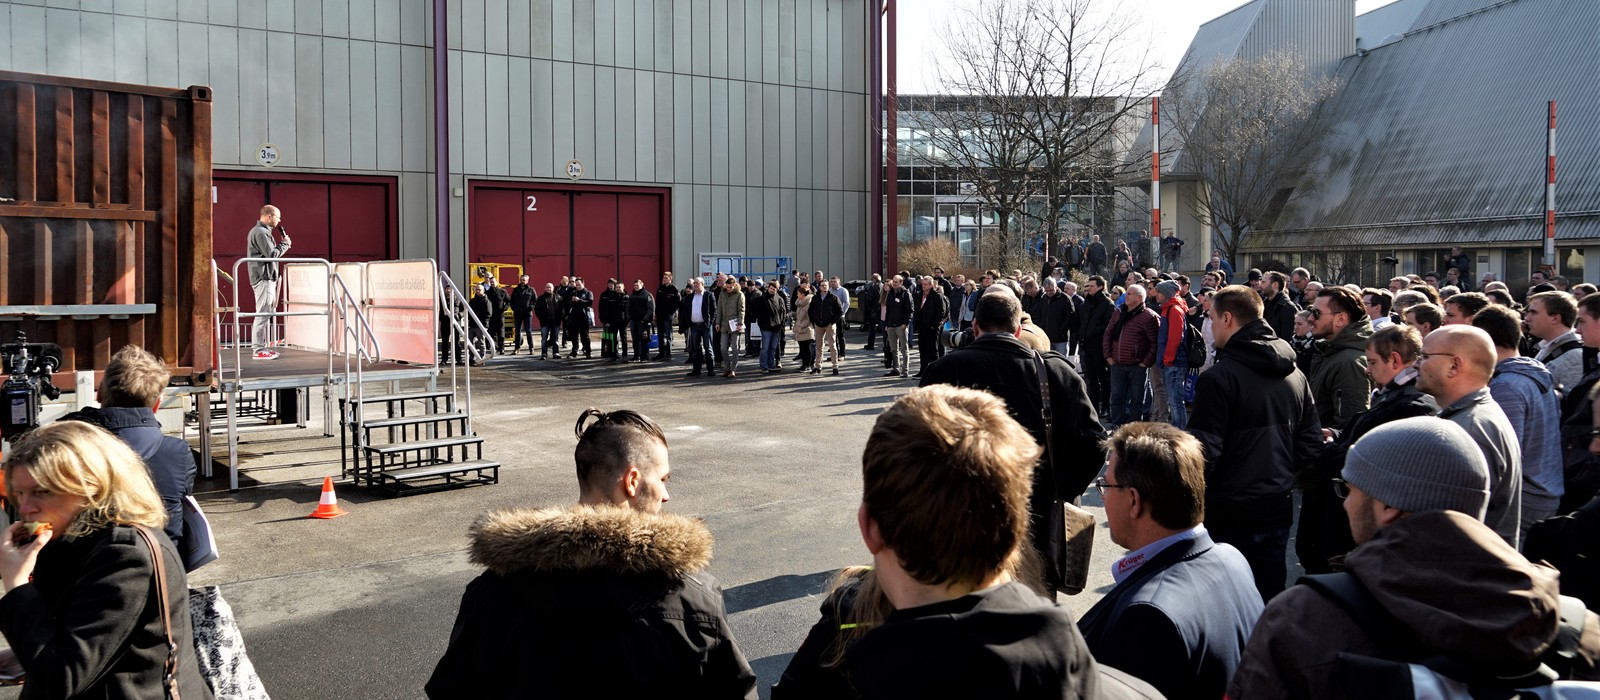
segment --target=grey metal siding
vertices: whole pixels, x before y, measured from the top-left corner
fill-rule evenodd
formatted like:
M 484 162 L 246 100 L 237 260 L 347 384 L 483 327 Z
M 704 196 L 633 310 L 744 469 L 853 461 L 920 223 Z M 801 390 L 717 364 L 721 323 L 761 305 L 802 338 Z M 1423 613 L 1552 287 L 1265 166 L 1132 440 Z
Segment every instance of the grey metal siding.
M 585 182 L 671 185 L 674 239 L 671 268 L 693 268 L 692 253 L 709 247 L 759 255 L 797 255 L 800 267 L 834 270 L 865 253 L 863 194 L 866 133 L 865 0 L 450 0 L 451 184 L 459 187 L 474 176 L 565 181 L 564 164 L 575 157 L 586 165 Z M 391 174 L 400 179 L 400 255 L 432 254 L 432 0 L 0 0 L 0 69 L 166 85 L 208 84 L 213 90 L 213 150 L 217 167 L 256 169 L 255 147 L 272 141 L 283 155 L 277 168 L 302 172 Z M 465 224 L 467 199 L 452 198 L 452 221 Z M 465 233 L 458 230 L 452 249 L 465 250 Z

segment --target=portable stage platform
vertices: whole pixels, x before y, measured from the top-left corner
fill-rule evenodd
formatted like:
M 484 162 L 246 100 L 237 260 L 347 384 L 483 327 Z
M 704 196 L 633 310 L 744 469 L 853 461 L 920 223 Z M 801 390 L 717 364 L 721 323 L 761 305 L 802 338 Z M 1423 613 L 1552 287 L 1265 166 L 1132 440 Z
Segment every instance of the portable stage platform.
M 204 475 L 212 476 L 212 435 L 226 436 L 230 491 L 239 489 L 241 432 L 267 427 L 280 430 L 289 423 L 307 429 L 312 389 L 321 388 L 324 437 L 340 436 L 340 476 L 353 478 L 356 484 L 385 487 L 396 493 L 464 485 L 497 483 L 499 463 L 482 460 L 482 441 L 471 429 L 470 361 L 482 359 L 477 346 L 462 340 L 485 332 L 448 276 L 436 272 L 432 260 L 334 264 L 317 258 L 244 259 L 235 262 L 231 278 L 214 268 L 218 280 L 238 281 L 240 264 L 269 261 L 284 267 L 278 283 L 282 310 L 251 312 L 241 310 L 238 283 L 227 296 L 217 287 L 217 396 L 198 397 L 194 417 L 200 436 Z M 258 319 L 264 319 L 265 346 L 278 354 L 274 359 L 255 359 L 249 332 Z M 423 380 L 424 391 L 398 394 L 399 381 Z M 448 345 L 440 344 L 441 316 Z M 438 389 L 441 376 L 449 382 L 447 389 Z M 468 459 L 468 449 L 476 450 L 476 459 Z

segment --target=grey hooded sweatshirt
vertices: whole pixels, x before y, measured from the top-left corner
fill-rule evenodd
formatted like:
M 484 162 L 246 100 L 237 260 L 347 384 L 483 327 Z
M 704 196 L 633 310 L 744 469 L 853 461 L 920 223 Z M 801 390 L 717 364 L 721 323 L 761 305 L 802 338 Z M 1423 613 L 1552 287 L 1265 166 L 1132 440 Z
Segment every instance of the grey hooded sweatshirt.
M 1563 456 L 1561 451 L 1559 429 L 1561 411 L 1559 398 L 1555 390 L 1556 379 L 1543 364 L 1531 358 L 1519 356 L 1502 361 L 1496 365 L 1495 374 L 1489 385 L 1491 394 L 1506 416 L 1517 436 L 1521 451 L 1522 485 L 1522 507 L 1543 510 L 1556 509 L 1564 492 Z

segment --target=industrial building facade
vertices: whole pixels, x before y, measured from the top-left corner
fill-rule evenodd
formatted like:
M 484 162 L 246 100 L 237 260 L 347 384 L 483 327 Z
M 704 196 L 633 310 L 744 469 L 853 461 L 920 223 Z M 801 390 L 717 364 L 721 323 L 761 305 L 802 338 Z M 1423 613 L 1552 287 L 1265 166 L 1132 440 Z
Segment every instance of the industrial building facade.
M 865 0 L 452 0 L 448 1 L 450 258 L 458 275 L 473 261 L 521 264 L 541 283 L 565 274 L 647 280 L 670 268 L 695 275 L 700 252 L 793 257 L 799 267 L 854 277 L 868 272 L 870 154 L 874 151 L 868 77 L 870 3 Z M 0 70 L 167 86 L 207 85 L 213 89 L 214 248 L 224 269 L 245 252 L 245 235 L 265 202 L 281 207 L 295 256 L 353 260 L 435 257 L 433 0 L 14 0 L 0 5 Z

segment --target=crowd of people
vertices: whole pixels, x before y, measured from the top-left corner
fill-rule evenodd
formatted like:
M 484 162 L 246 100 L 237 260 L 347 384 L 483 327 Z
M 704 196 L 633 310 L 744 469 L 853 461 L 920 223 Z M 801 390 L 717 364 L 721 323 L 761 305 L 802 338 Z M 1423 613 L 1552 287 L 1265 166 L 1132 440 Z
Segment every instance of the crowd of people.
M 1394 278 L 1386 289 L 1322 283 L 1308 270 L 1204 273 L 1197 289 L 1187 276 L 1150 269 L 1089 276 L 1081 290 L 1053 263 L 1037 274 L 986 272 L 978 280 L 899 274 L 854 290 L 870 349 L 881 331 L 888 376 L 908 377 L 910 334 L 917 333 L 920 383 L 878 416 L 863 449 L 858 529 L 872 564 L 839 571 L 772 698 L 1010 697 L 1045 698 L 1364 698 L 1444 687 L 1462 698 L 1600 677 L 1600 444 L 1600 294 L 1543 278 L 1519 295 L 1487 276 L 1478 291 L 1461 290 L 1462 271 Z M 466 588 L 448 646 L 424 689 L 431 698 L 522 697 L 664 690 L 687 697 L 756 697 L 756 677 L 732 633 L 720 587 L 707 571 L 714 545 L 704 522 L 663 512 L 672 473 L 666 433 L 643 413 L 587 409 L 575 425 L 576 505 L 490 512 L 470 527 L 470 559 L 486 570 Z M 149 416 L 168 378 L 160 360 L 129 346 L 108 365 L 99 407 L 37 429 L 15 442 L 4 464 L 6 496 L 21 518 L 0 536 L 0 627 L 12 649 L 0 652 L 0 673 L 25 676 L 28 697 L 209 697 L 190 640 L 181 500 L 193 488 L 193 463 Z M 734 377 L 740 356 L 756 356 L 762 372 L 780 371 L 791 335 L 804 371 L 837 370 L 851 293 L 820 271 L 782 279 L 694 278 L 680 291 L 667 273 L 656 291 L 612 280 L 596 301 L 581 279 L 476 291 L 470 305 L 487 327 L 502 294 L 516 326 L 512 352 L 534 341 L 524 315 L 538 315 L 542 351 L 585 345 L 597 309 L 604 355 L 616 361 L 669 361 L 674 328 L 685 334 L 692 374 Z M 1101 498 L 1112 541 L 1129 551 L 1112 565 L 1113 587 L 1079 616 L 1056 600 L 1069 587 L 1059 515 L 1092 488 Z M 1289 543 L 1308 576 L 1289 582 Z

